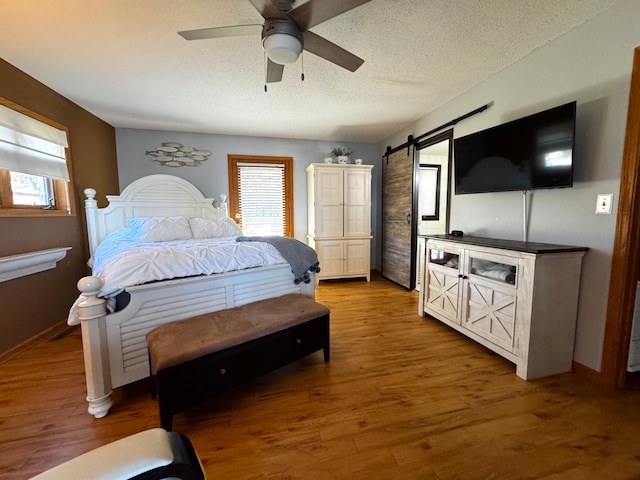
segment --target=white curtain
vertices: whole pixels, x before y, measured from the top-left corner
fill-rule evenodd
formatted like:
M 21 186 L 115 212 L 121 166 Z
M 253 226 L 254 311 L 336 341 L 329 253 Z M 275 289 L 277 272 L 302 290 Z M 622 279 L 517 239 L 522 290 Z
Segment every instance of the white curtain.
M 70 181 L 66 160 L 65 148 L 68 147 L 66 132 L 4 106 L 0 105 L 0 169 L 8 170 L 66 181 Z

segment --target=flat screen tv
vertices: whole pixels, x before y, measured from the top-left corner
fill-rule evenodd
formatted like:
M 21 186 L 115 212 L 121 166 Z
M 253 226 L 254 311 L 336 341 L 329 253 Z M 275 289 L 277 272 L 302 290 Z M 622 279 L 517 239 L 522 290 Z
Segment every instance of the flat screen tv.
M 454 164 L 455 194 L 461 194 L 571 187 L 573 183 L 573 162 L 576 101 L 459 138 L 454 140 Z

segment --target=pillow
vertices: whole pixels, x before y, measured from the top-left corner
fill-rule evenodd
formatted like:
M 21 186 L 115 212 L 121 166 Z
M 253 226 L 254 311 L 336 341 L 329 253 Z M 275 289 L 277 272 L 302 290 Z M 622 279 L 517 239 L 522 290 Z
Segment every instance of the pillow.
M 189 223 L 193 234 L 193 238 L 197 239 L 210 238 L 218 238 L 242 235 L 242 232 L 236 223 L 229 217 L 216 218 L 189 218 Z
M 176 216 L 174 217 L 155 217 L 133 218 L 128 219 L 128 223 L 132 230 L 134 241 L 139 243 L 160 242 L 189 239 L 193 238 L 188 218 L 183 216 Z

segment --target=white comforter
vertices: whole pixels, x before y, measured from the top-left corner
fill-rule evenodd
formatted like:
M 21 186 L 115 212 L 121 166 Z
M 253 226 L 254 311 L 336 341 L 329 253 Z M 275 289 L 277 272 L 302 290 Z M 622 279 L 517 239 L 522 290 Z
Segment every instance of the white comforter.
M 251 268 L 287 263 L 274 246 L 267 243 L 257 242 L 236 242 L 236 237 L 229 237 L 209 239 L 192 239 L 167 242 L 141 243 L 131 242 L 131 229 L 122 229 L 112 234 L 99 245 L 89 263 L 93 270 L 92 274 L 102 279 L 104 284 L 99 297 L 112 298 L 130 286 L 138 285 L 150 282 L 182 277 L 220 273 Z M 78 323 L 76 307 L 83 297 L 79 297 L 70 311 L 68 324 Z
M 274 247 L 266 243 L 236 242 L 235 237 L 229 237 L 209 239 L 192 239 L 166 242 L 140 243 L 131 242 L 130 229 L 122 229 L 109 237 L 98 246 L 94 256 L 90 261 L 94 276 L 100 277 L 104 283 L 100 296 L 109 297 L 116 295 L 127 287 L 161 280 L 198 275 L 220 273 L 257 267 L 286 263 L 284 259 Z

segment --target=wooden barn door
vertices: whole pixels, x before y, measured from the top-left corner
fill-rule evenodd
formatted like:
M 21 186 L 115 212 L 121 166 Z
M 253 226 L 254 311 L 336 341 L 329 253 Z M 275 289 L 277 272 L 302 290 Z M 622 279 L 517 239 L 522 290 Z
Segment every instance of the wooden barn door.
M 382 276 L 408 289 L 413 289 L 415 285 L 415 270 L 414 253 L 412 229 L 413 194 L 414 188 L 414 148 L 412 144 L 409 148 L 403 148 L 386 156 L 382 162 Z

